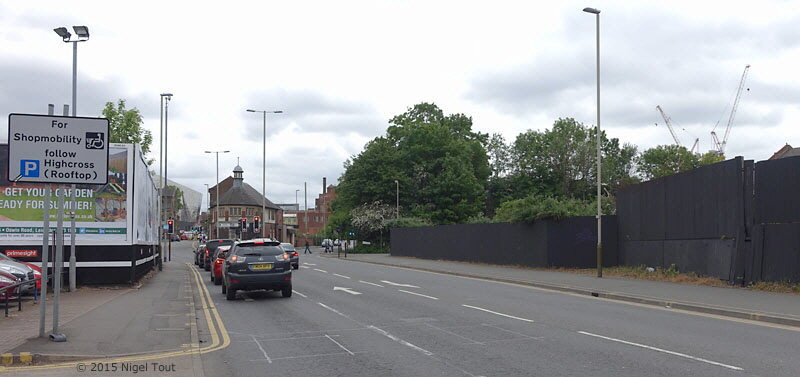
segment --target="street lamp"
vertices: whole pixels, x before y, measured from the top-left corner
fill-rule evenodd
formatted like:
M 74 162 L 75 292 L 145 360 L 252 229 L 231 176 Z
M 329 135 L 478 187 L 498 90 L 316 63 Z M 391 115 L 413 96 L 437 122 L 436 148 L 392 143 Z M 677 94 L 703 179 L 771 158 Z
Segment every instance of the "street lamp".
M 77 38 L 72 39 L 72 35 L 68 31 L 66 27 L 59 27 L 54 30 L 62 39 L 66 43 L 73 43 L 73 48 L 72 86 L 72 116 L 76 117 L 77 69 L 77 43 L 89 40 L 89 34 L 88 27 L 84 26 L 72 26 Z M 69 271 L 69 288 L 71 292 L 76 290 L 76 265 L 75 218 L 76 198 L 75 193 L 76 189 L 76 185 L 72 183 L 71 188 L 72 215 L 71 213 L 70 251 L 71 250 L 69 261 L 70 262 Z
M 298 212 L 299 210 L 298 194 L 300 190 L 298 189 L 295 190 L 296 197 L 295 204 L 296 205 Z
M 259 112 L 263 114 L 263 133 L 262 170 L 262 212 L 261 214 L 262 218 L 262 222 L 266 222 L 266 200 L 265 193 L 266 171 L 266 117 L 267 113 L 279 114 L 284 112 L 281 110 L 271 110 L 273 111 L 247 109 L 246 112 Z M 266 226 L 262 226 L 262 237 L 266 237 Z
M 597 166 L 597 277 L 602 278 L 602 235 L 601 218 L 602 214 L 601 205 L 601 157 L 600 134 L 600 43 L 599 36 L 600 32 L 599 21 L 600 11 L 594 8 L 587 7 L 582 11 L 596 15 L 596 101 L 597 99 L 596 112 L 597 119 L 596 130 Z
M 230 153 L 226 150 L 224 151 L 206 151 L 203 153 L 212 153 L 216 154 L 216 198 L 215 221 L 215 234 L 217 239 L 220 239 L 219 232 L 219 163 L 218 161 L 219 157 L 219 153 Z
M 394 180 L 394 182 L 396 185 L 396 219 L 399 218 L 399 182 L 398 180 Z
M 167 164 L 168 142 L 168 104 L 173 95 L 170 93 L 162 93 L 160 95 L 161 103 L 161 119 L 160 132 L 163 131 L 163 137 L 160 137 L 161 147 L 163 150 L 160 156 L 161 160 L 163 163 L 163 177 L 160 173 L 160 180 L 164 179 L 162 184 L 160 181 L 161 191 L 161 201 L 163 201 L 163 191 L 167 184 Z M 171 260 L 171 235 L 168 240 L 169 256 L 165 260 Z M 162 225 L 166 220 L 162 218 Z M 162 217 L 163 213 L 164 208 L 162 208 Z M 161 174 L 161 167 L 160 172 Z

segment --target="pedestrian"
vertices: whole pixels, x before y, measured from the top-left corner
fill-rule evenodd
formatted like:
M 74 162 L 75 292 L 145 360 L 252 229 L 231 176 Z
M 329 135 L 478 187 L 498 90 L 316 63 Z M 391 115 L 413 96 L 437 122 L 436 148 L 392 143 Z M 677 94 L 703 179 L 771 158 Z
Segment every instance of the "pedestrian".
M 307 239 L 305 242 L 305 247 L 304 254 L 308 253 L 313 254 L 310 250 L 309 245 L 309 243 Z

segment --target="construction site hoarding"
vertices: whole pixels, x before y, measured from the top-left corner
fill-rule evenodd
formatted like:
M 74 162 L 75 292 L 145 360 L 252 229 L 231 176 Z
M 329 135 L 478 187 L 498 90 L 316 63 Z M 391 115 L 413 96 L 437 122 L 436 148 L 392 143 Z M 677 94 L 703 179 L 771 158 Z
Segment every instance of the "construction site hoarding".
M 131 144 L 111 144 L 109 148 L 108 181 L 102 185 L 77 185 L 74 191 L 67 185 L 52 184 L 53 193 L 50 199 L 50 221 L 53 228 L 57 212 L 57 194 L 63 189 L 65 212 L 65 225 L 69 224 L 69 212 L 73 211 L 71 197 L 75 195 L 76 245 L 124 245 L 157 243 L 158 213 L 157 207 L 158 193 L 138 147 Z M 13 182 L 7 180 L 7 172 L 0 173 L 0 245 L 41 245 L 42 236 L 45 184 Z M 7 169 L 8 148 L 8 144 L 0 145 L 0 169 Z M 64 226 L 65 238 L 69 238 L 69 226 Z

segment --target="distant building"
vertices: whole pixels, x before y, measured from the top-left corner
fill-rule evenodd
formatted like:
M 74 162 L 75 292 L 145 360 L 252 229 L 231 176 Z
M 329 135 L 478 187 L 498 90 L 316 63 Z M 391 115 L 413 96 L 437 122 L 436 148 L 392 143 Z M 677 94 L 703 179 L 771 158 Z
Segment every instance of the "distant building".
M 782 158 L 800 156 L 800 148 L 793 148 L 791 145 L 787 144 L 780 149 L 769 158 L 769 160 L 773 160 Z
M 303 245 L 307 239 L 313 245 L 313 239 L 326 225 L 331 214 L 330 207 L 331 202 L 337 197 L 336 189 L 336 185 L 327 185 L 327 179 L 323 177 L 323 191 L 314 202 L 314 207 L 307 210 L 288 211 L 285 213 L 296 215 L 297 227 L 297 234 L 296 245 Z
M 219 183 L 219 201 L 217 201 L 217 186 L 209 187 L 210 203 L 210 219 L 208 231 L 211 238 L 251 239 L 263 236 L 277 239 L 283 241 L 292 240 L 293 236 L 284 225 L 283 218 L 283 210 L 268 199 L 264 198 L 256 189 L 243 181 L 243 169 L 238 165 L 234 168 L 232 177 L 228 177 Z M 260 217 L 261 226 L 258 233 L 253 227 L 255 217 Z M 242 231 L 242 219 L 246 220 L 246 229 Z M 262 216 L 262 203 L 264 203 L 265 212 Z M 219 226 L 219 234 L 217 234 L 217 226 Z
M 299 205 L 298 203 L 292 203 L 288 204 L 275 204 L 285 211 L 298 211 L 300 206 Z

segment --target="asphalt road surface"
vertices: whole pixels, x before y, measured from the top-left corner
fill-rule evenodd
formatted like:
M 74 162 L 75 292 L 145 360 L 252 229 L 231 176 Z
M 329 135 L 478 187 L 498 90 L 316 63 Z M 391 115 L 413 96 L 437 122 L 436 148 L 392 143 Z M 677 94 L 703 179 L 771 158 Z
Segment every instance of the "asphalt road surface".
M 300 254 L 301 268 L 293 273 L 294 297 L 282 298 L 279 292 L 239 293 L 239 300 L 227 302 L 219 287 L 212 284 L 206 271 L 200 270 L 232 342 L 227 348 L 201 355 L 205 376 L 575 376 L 800 376 L 800 332 L 793 329 L 597 299 L 508 284 L 333 259 Z M 192 262 L 188 242 L 182 242 L 173 249 L 173 262 Z

